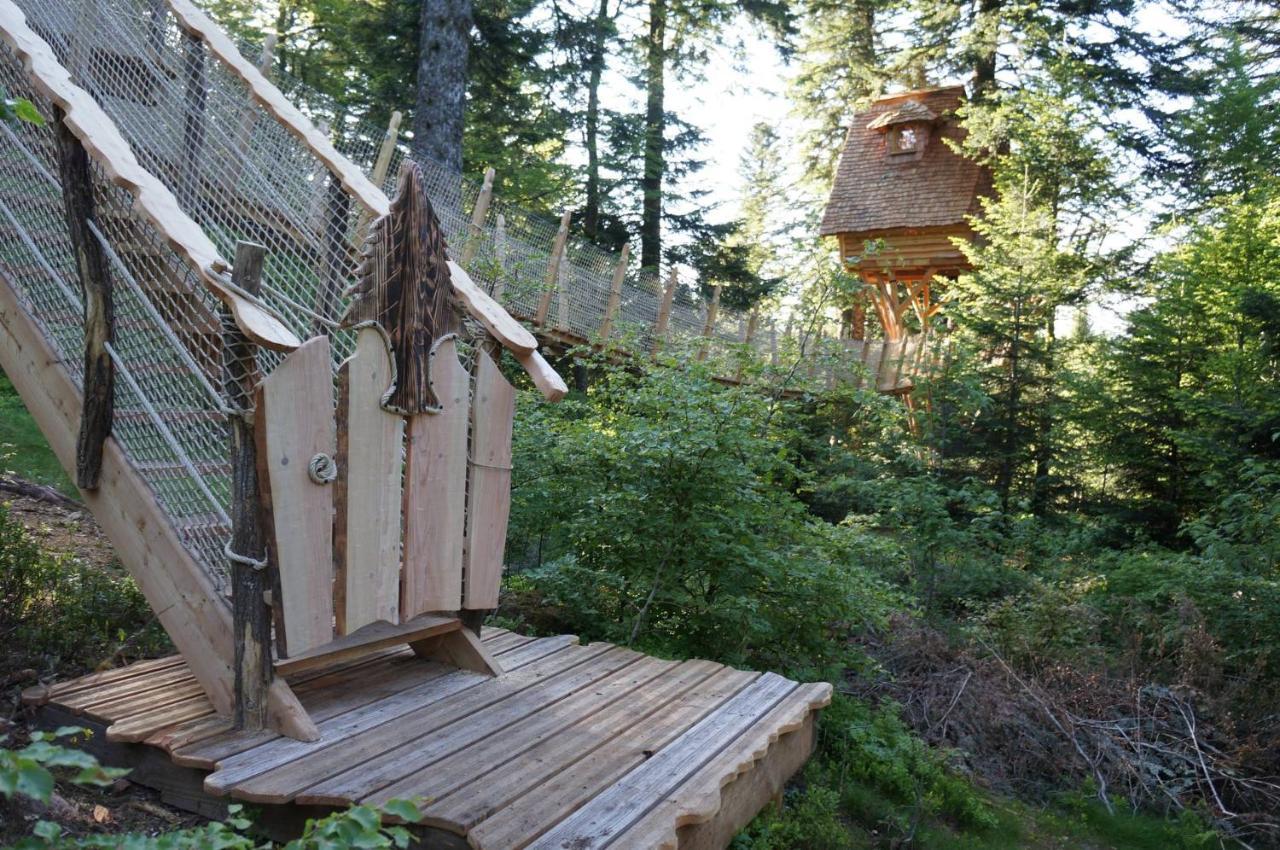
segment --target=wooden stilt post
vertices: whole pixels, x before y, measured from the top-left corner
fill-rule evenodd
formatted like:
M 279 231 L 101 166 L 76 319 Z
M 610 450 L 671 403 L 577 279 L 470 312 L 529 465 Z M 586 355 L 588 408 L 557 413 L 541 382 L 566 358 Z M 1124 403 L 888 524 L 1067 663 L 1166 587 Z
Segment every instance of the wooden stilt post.
M 272 676 L 270 643 L 271 611 L 264 598 L 270 582 L 266 566 L 266 531 L 262 516 L 256 447 L 254 439 L 252 399 L 258 377 L 256 367 L 256 345 L 246 338 L 223 307 L 223 355 L 224 389 L 230 407 L 237 412 L 230 417 L 230 450 L 232 466 L 231 498 L 232 530 L 228 551 L 231 558 L 235 684 L 234 722 L 238 728 L 257 730 L 266 727 L 269 690 Z M 265 248 L 253 243 L 239 242 L 233 269 L 233 281 L 242 289 L 256 296 L 260 291 Z
M 610 292 L 604 316 L 599 331 L 600 342 L 602 346 L 607 345 L 620 304 L 622 286 L 624 281 L 628 265 L 630 249 L 629 243 L 623 245 L 621 253 L 612 278 Z
M 233 184 L 237 182 L 243 170 L 245 159 L 248 154 L 253 127 L 256 122 L 257 108 L 251 96 L 242 114 L 234 149 L 239 157 L 228 163 L 230 170 L 229 182 Z M 276 34 L 270 33 L 265 38 L 257 64 L 257 69 L 266 79 L 270 77 L 274 59 L 274 53 L 278 40 Z
M 477 252 L 483 236 L 483 225 L 491 203 L 496 170 L 490 167 L 485 170 L 482 186 L 473 209 L 469 227 L 468 237 L 460 254 L 459 265 L 468 270 Z
M 113 421 L 114 369 L 108 349 L 114 338 L 114 307 L 112 285 L 107 256 L 88 226 L 95 213 L 91 169 L 88 154 L 78 139 L 65 124 L 63 112 L 55 106 L 55 117 L 60 176 L 66 221 L 75 256 L 84 305 L 83 401 L 76 459 L 76 485 L 90 491 L 98 487 L 105 440 L 111 434 Z
M 712 288 L 712 298 L 708 306 L 702 333 L 703 341 L 700 345 L 696 358 L 700 362 L 705 361 L 707 357 L 711 338 L 718 315 L 721 292 L 721 287 L 717 285 Z
M 558 268 L 557 288 L 557 322 L 556 329 L 567 334 L 570 330 L 569 310 L 570 292 L 568 269 L 569 271 L 569 264 L 562 262 Z
M 678 281 L 677 271 L 674 267 L 669 271 L 668 281 L 663 291 L 662 298 L 660 302 L 653 333 L 652 352 L 655 356 L 666 342 L 668 338 L 670 317 L 675 292 Z
M 534 320 L 534 325 L 540 328 L 544 326 L 550 307 L 552 297 L 558 285 L 560 277 L 560 266 L 568 234 L 568 230 L 572 215 L 571 211 L 565 211 L 562 215 L 559 226 L 553 241 L 545 282 L 545 289 L 538 305 Z

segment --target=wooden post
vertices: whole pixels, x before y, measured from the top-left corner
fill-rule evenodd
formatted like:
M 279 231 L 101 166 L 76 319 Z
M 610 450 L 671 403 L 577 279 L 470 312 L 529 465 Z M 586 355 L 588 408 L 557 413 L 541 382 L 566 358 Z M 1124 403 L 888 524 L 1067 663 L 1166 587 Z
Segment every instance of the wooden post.
M 90 491 L 98 487 L 105 440 L 112 433 L 113 416 L 114 368 L 107 348 L 114 340 L 114 309 L 112 285 L 107 256 L 88 226 L 95 213 L 91 168 L 87 151 L 65 123 L 62 110 L 54 106 L 60 176 L 67 226 L 75 256 L 84 305 L 83 400 L 76 458 L 76 485 Z
M 559 267 L 557 281 L 557 330 L 566 333 L 570 332 L 569 310 L 568 264 L 562 262 Z
M 673 267 L 669 273 L 667 285 L 664 289 L 654 327 L 652 352 L 655 356 L 667 340 L 669 329 L 670 316 L 676 287 L 678 283 L 677 270 Z
M 505 217 L 502 213 L 497 213 L 495 228 L 494 258 L 495 262 L 494 281 L 491 296 L 495 302 L 500 303 L 505 290 L 506 274 L 505 268 L 507 247 L 507 239 Z
M 483 235 L 483 225 L 491 203 L 495 173 L 494 168 L 490 167 L 485 170 L 482 186 L 472 213 L 468 237 L 464 245 L 458 263 L 465 269 L 469 269 L 481 242 Z
M 230 170 L 228 181 L 231 185 L 237 183 L 244 167 L 250 145 L 252 131 L 256 121 L 258 107 L 250 95 L 242 114 L 235 145 L 237 156 L 232 162 L 228 163 Z M 270 77 L 274 59 L 274 53 L 278 40 L 276 34 L 270 33 L 265 38 L 257 64 L 258 71 L 266 78 Z M 157 50 L 163 50 L 162 46 L 158 46 Z
M 314 310 L 320 316 L 313 320 L 312 335 L 329 334 L 329 328 L 319 317 L 325 317 L 336 320 L 335 309 L 346 281 L 346 271 L 350 261 L 348 251 L 347 230 L 351 199 L 343 187 L 337 174 L 329 173 L 326 208 L 320 228 L 325 245 L 325 250 L 319 276 L 321 281 Z
M 742 332 L 742 343 L 749 348 L 752 342 L 756 332 L 759 316 L 758 311 L 753 310 L 749 315 L 746 321 L 745 326 Z M 739 364 L 735 376 L 735 382 L 741 383 L 744 373 L 746 359 L 752 356 L 752 352 L 749 350 L 742 353 L 739 360 Z
M 252 397 L 258 378 L 256 367 L 256 346 L 241 332 L 223 306 L 223 355 L 224 389 L 229 406 L 238 412 L 230 417 L 229 430 L 232 471 L 231 490 L 232 529 L 230 542 L 234 636 L 235 700 L 234 721 L 237 728 L 256 730 L 265 728 L 272 671 L 270 644 L 271 610 L 264 598 L 270 582 L 266 566 L 267 550 L 252 419 Z M 253 243 L 238 242 L 232 280 L 242 289 L 256 296 L 260 291 L 265 248 Z
M 398 130 L 402 120 L 402 113 L 397 110 L 392 113 L 370 175 L 370 181 L 376 186 L 380 188 L 384 186 L 392 157 L 395 151 L 398 137 Z M 363 238 L 371 217 L 370 212 L 362 206 L 357 222 L 356 234 L 359 238 Z
M 712 291 L 712 299 L 708 306 L 706 317 L 701 335 L 704 341 L 699 348 L 696 359 L 700 362 L 704 362 L 708 354 L 709 344 L 718 314 L 721 291 L 721 286 L 715 285 Z
M 628 242 L 623 247 L 612 278 L 610 292 L 605 313 L 599 331 L 600 341 L 602 346 L 608 342 L 616 315 L 620 305 L 621 292 L 628 265 L 630 249 Z
M 572 215 L 571 211 L 565 211 L 562 215 L 559 226 L 553 242 L 545 282 L 545 289 L 536 311 L 534 319 L 534 325 L 540 328 L 544 326 L 550 307 L 551 299 L 559 280 L 559 270 L 568 234 L 568 230 Z
M 199 193 L 201 169 L 204 160 L 206 88 L 205 67 L 205 46 L 199 36 L 188 33 L 185 37 L 185 97 L 183 141 L 183 159 L 182 201 L 188 213 L 195 216 Z

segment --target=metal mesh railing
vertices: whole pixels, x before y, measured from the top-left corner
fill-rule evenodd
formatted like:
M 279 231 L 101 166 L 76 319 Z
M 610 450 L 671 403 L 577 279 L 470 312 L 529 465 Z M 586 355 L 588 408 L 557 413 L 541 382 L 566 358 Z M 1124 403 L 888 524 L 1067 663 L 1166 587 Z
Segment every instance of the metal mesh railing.
M 366 211 L 299 136 L 251 97 L 250 87 L 201 40 L 182 28 L 165 0 L 18 0 L 32 28 L 47 41 L 76 84 L 88 91 L 129 143 L 140 164 L 161 181 L 227 260 L 241 239 L 266 246 L 261 296 L 299 338 L 330 334 L 336 364 L 350 354 L 353 335 L 337 328 L 354 275 Z M 218 302 L 205 288 L 198 273 L 132 208 L 133 198 L 93 164 L 96 211 L 92 232 L 106 254 L 115 284 L 116 336 L 110 352 L 117 369 L 115 435 L 198 561 L 220 589 L 225 589 L 230 480 L 226 427 L 229 401 L 222 396 L 222 328 Z M 606 314 L 617 256 L 570 238 L 548 301 L 547 274 L 558 223 L 494 197 L 477 232 L 470 223 L 482 187 L 429 161 L 419 163 L 450 245 L 475 249 L 469 269 L 517 318 L 532 319 L 546 302 L 543 335 L 569 344 L 595 338 Z M 80 381 L 83 309 L 73 251 L 66 228 L 52 126 L 0 125 L 0 266 L 41 325 L 68 370 Z M 751 342 L 758 356 L 781 361 L 807 353 L 816 365 L 802 376 L 811 384 L 864 378 L 860 358 L 875 375 L 886 355 L 883 344 L 866 343 L 856 355 L 836 340 L 815 344 L 760 322 Z M 723 310 L 703 340 L 708 307 L 691 288 L 679 287 L 669 313 L 667 346 L 704 346 L 722 374 L 734 374 L 748 319 Z M 627 271 L 613 333 L 650 348 L 668 276 Z M 370 170 L 382 141 L 383 129 L 344 120 L 336 144 L 360 166 Z M 5 48 L 0 51 L 0 83 L 11 96 L 29 97 L 47 117 L 54 107 L 35 93 L 17 56 Z M 318 121 L 336 116 L 330 103 L 285 78 L 280 87 Z M 391 191 L 406 149 L 397 145 L 384 183 Z M 268 374 L 280 356 L 262 349 L 255 374 Z

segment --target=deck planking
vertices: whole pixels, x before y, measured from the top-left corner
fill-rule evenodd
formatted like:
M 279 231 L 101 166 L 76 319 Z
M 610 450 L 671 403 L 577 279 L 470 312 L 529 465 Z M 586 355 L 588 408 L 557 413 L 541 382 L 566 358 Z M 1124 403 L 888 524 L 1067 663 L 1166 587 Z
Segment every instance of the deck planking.
M 141 741 L 200 778 L 206 795 L 310 812 L 357 803 L 378 804 L 399 798 L 419 800 L 426 817 L 421 829 L 480 850 L 551 850 L 555 848 L 719 848 L 767 802 L 807 757 L 812 746 L 814 714 L 831 700 L 829 684 L 799 684 L 778 676 L 740 671 L 707 661 L 666 661 L 604 643 L 580 645 L 574 637 L 531 638 L 501 629 L 485 629 L 482 644 L 507 672 L 497 679 L 417 657 L 406 647 L 391 647 L 296 673 L 287 680 L 319 729 L 320 739 L 305 743 L 267 731 L 240 732 L 214 713 L 181 659 L 160 659 L 27 691 L 27 702 L 104 723 L 109 741 Z

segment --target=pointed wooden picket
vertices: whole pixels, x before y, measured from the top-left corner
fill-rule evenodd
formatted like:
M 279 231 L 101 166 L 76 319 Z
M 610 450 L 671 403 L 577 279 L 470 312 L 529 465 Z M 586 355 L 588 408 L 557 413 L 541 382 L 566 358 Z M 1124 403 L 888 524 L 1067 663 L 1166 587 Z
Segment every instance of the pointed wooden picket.
M 430 355 L 429 375 L 432 394 L 440 403 L 440 412 L 417 414 L 409 418 L 403 503 L 405 525 L 401 601 L 401 618 L 408 618 L 427 611 L 455 611 L 461 608 L 462 565 L 467 465 L 467 437 L 469 414 L 469 375 L 456 358 L 456 337 L 449 336 L 437 342 Z
M 512 430 L 516 392 L 487 353 L 479 352 L 472 415 L 472 439 L 468 486 L 467 538 L 463 608 L 483 610 L 497 607 L 510 505 Z
M 380 402 L 395 378 L 386 340 L 378 329 L 372 326 L 359 329 L 353 356 L 343 364 L 340 376 L 341 393 L 339 412 L 339 462 L 340 472 L 337 519 L 335 525 L 336 611 L 339 634 L 347 634 L 377 620 L 395 623 L 399 620 L 401 517 L 404 417 L 383 410 Z
M 260 476 L 274 531 L 273 553 L 279 577 L 278 611 L 283 622 L 281 655 L 300 653 L 331 641 L 333 637 L 333 485 L 314 481 L 308 469 L 314 457 L 325 455 L 332 461 L 336 446 L 330 342 L 325 335 L 311 339 L 286 357 L 261 384 L 255 425 Z

